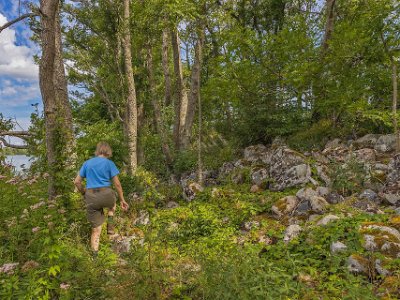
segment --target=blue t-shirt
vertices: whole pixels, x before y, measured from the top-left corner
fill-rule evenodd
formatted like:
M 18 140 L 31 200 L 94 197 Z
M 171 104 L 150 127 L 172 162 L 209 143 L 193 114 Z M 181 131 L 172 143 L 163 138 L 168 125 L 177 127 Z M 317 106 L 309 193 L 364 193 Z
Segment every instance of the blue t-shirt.
M 85 161 L 80 170 L 79 174 L 82 178 L 86 178 L 87 181 L 86 188 L 96 188 L 112 186 L 110 180 L 115 176 L 119 174 L 119 171 L 114 163 L 110 160 L 106 158 L 102 157 L 95 157 Z

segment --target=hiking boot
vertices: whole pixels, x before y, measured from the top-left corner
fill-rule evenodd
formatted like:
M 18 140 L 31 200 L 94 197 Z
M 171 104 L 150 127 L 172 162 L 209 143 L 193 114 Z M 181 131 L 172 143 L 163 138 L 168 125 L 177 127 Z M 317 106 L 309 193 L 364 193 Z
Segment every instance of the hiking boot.
M 108 223 L 107 224 L 107 233 L 108 235 L 112 235 L 115 234 L 115 228 L 114 224 Z

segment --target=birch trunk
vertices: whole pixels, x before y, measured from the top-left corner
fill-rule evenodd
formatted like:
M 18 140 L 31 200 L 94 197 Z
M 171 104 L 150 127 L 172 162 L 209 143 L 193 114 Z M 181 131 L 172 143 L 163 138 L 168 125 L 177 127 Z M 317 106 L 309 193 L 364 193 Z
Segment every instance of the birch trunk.
M 130 18 L 130 0 L 124 0 L 123 30 L 124 34 L 123 39 L 124 59 L 125 67 L 125 74 L 128 87 L 128 95 L 127 97 L 125 114 L 124 125 L 128 149 L 128 164 L 127 168 L 128 174 L 132 175 L 135 173 L 137 166 L 137 125 L 138 121 L 136 93 L 135 87 L 134 76 L 132 65 L 131 50 L 131 38 L 129 22 Z

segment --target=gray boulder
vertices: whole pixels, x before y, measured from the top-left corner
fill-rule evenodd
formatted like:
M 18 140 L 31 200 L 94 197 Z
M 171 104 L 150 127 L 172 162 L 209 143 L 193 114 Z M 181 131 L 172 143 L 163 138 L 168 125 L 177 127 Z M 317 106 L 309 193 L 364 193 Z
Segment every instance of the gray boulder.
M 378 194 L 372 190 L 371 189 L 367 189 L 363 191 L 359 196 L 360 199 L 365 199 L 369 201 L 374 202 L 378 200 Z
M 352 254 L 349 258 L 348 257 L 347 264 L 348 270 L 353 273 L 361 274 L 362 273 L 366 274 L 368 273 L 369 265 L 368 260 L 361 256 Z
M 375 145 L 378 139 L 381 135 L 377 134 L 368 134 L 358 139 L 353 142 L 354 147 L 358 149 L 365 148 L 374 148 Z
M 332 254 L 336 254 L 340 252 L 346 251 L 347 250 L 347 246 L 341 242 L 333 242 L 330 247 L 330 250 Z
M 318 192 L 311 188 L 301 188 L 296 194 L 296 196 L 299 200 L 304 201 L 308 201 L 312 198 L 310 197 L 318 196 Z
M 321 226 L 325 226 L 331 222 L 334 221 L 341 219 L 338 216 L 334 215 L 327 215 L 325 216 L 316 223 L 317 225 Z
M 251 177 L 252 183 L 256 185 L 261 187 L 261 186 L 265 185 L 266 182 L 269 176 L 268 171 L 268 170 L 264 168 L 260 168 L 252 172 Z
M 396 194 L 389 193 L 385 193 L 384 195 L 383 193 L 383 198 L 387 204 L 392 205 L 397 205 L 399 203 L 400 199 L 400 195 Z
M 297 206 L 299 202 L 298 198 L 295 196 L 287 196 L 277 201 L 272 207 L 272 211 L 279 217 L 292 213 Z
M 394 151 L 396 146 L 396 138 L 395 134 L 389 134 L 387 135 L 383 135 L 379 137 L 374 147 L 375 150 L 382 153 L 385 153 Z
M 316 213 L 321 213 L 325 212 L 329 204 L 325 199 L 325 198 L 318 196 L 312 196 L 309 201 L 310 201 L 310 205 L 312 210 Z
M 326 196 L 326 200 L 331 204 L 336 204 L 340 203 L 344 201 L 344 197 L 339 194 L 336 192 L 331 192 Z
M 251 163 L 255 163 L 262 160 L 267 152 L 267 150 L 268 150 L 266 146 L 259 144 L 261 145 L 255 145 L 247 147 L 244 151 L 244 159 L 249 162 Z
M 298 237 L 302 230 L 301 226 L 300 226 L 296 224 L 288 226 L 285 232 L 284 239 L 283 239 L 285 243 L 287 243 L 294 239 L 294 238 Z
M 324 198 L 330 193 L 330 189 L 326 187 L 320 187 L 320 186 L 316 188 L 316 193 L 317 191 L 318 196 L 324 197 Z

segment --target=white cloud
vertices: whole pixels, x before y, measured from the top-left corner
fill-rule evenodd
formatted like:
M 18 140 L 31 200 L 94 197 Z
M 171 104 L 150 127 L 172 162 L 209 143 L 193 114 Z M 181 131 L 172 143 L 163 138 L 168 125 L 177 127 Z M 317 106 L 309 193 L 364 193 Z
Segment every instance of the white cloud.
M 34 50 L 26 46 L 20 45 L 16 45 L 16 35 L 15 30 L 8 28 L 0 32 L 0 76 L 8 76 L 12 77 L 16 79 L 21 79 L 36 80 L 37 82 L 38 76 L 38 66 L 34 63 L 33 58 L 33 54 Z M 0 13 L 0 25 L 4 25 L 7 21 L 6 17 Z
M 22 82 L 12 82 L 8 80 L 0 80 L 0 107 L 6 107 L 9 109 L 21 106 L 22 105 L 26 105 L 32 100 L 40 98 L 40 92 L 38 84 L 36 81 L 32 82 L 20 81 Z

